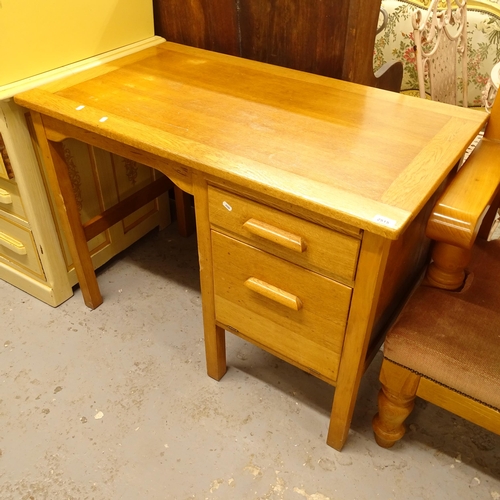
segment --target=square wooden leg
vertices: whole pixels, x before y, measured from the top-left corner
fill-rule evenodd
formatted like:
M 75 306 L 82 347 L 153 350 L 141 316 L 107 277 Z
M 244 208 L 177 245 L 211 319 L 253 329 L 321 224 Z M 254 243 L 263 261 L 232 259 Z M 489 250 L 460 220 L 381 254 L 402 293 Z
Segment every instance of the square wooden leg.
M 182 236 L 187 237 L 191 235 L 195 230 L 195 221 L 191 205 L 191 195 L 185 192 L 175 185 L 174 190 L 176 210 L 179 234 Z

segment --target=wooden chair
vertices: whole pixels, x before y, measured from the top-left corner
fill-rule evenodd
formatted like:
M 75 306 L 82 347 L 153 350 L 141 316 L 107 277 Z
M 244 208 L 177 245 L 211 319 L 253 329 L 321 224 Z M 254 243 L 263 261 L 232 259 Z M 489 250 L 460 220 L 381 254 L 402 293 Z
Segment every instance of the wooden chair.
M 390 447 L 405 434 L 403 422 L 412 411 L 416 395 L 500 435 L 500 240 L 486 241 L 487 236 L 500 201 L 500 100 L 496 99 L 490 120 L 483 138 L 436 204 L 427 226 L 427 235 L 436 241 L 432 256 L 433 261 L 422 284 L 416 289 L 388 334 L 384 346 L 384 357 L 380 375 L 382 386 L 379 396 L 379 413 L 374 417 L 373 426 L 377 443 L 383 447 Z
M 420 96 L 426 99 L 426 82 L 430 90 L 431 100 L 452 104 L 459 104 L 457 97 L 457 61 L 461 57 L 462 71 L 462 105 L 467 107 L 468 98 L 467 81 L 467 4 L 466 0 L 453 0 L 453 10 L 452 6 L 452 0 L 446 0 L 446 9 L 438 9 L 443 4 L 443 0 L 431 0 L 428 9 L 424 14 L 420 9 L 415 11 L 412 18 Z

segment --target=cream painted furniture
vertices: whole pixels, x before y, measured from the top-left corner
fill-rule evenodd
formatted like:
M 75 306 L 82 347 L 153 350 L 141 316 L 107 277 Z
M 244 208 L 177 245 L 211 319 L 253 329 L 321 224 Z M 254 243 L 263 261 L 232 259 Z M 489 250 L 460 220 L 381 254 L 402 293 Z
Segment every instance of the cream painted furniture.
M 53 198 L 49 191 L 43 160 L 34 138 L 29 112 L 14 102 L 11 97 L 15 89 L 22 90 L 94 67 L 162 42 L 161 37 L 153 37 L 81 62 L 0 87 L 0 146 L 1 150 L 0 171 L 0 279 L 19 288 L 53 306 L 58 305 L 73 295 L 73 286 L 78 282 L 70 253 L 61 228 Z M 71 173 L 72 183 L 82 220 L 87 221 L 97 216 L 104 210 L 130 195 L 151 186 L 161 174 L 132 160 L 122 158 L 74 140 L 67 140 L 62 145 Z M 170 210 L 168 196 L 165 192 L 168 186 L 164 185 L 157 199 L 149 201 L 125 219 L 88 241 L 94 268 L 97 268 L 155 227 L 163 227 L 170 223 Z
M 104 63 L 165 41 L 154 35 L 153 7 L 151 0 L 89 0 L 82 2 L 23 0 L 2 0 L 0 7 L 0 144 L 2 155 L 0 163 L 0 286 L 7 287 L 14 285 L 55 307 L 73 294 L 72 286 L 77 283 L 77 278 L 50 193 L 40 152 L 33 142 L 28 111 L 14 103 L 12 95 Z M 116 202 L 151 185 L 160 174 L 129 159 L 125 159 L 68 139 L 63 143 L 82 220 L 91 219 Z M 153 228 L 170 223 L 170 213 L 167 195 L 162 195 L 105 232 L 91 239 L 89 246 L 94 267 L 98 267 Z
M 244 338 L 336 387 L 327 442 L 339 451 L 346 441 L 361 377 L 383 340 L 384 327 L 427 263 L 429 242 L 424 234 L 427 218 L 441 189 L 471 141 L 487 121 L 488 114 L 401 95 L 328 78 L 166 42 L 97 69 L 16 96 L 16 102 L 31 109 L 36 132 L 47 167 L 86 304 L 93 309 L 103 302 L 86 244 L 86 228 L 81 222 L 60 141 L 71 137 L 158 169 L 185 191 L 194 195 L 201 280 L 205 341 L 208 375 L 218 380 L 226 373 L 225 330 Z
M 3 161 L 0 165 L 0 278 L 53 306 L 58 305 L 73 295 L 72 286 L 78 282 L 70 253 L 62 231 L 52 195 L 48 189 L 46 176 L 37 146 L 33 144 L 29 131 L 30 121 L 28 112 L 11 101 L 1 103 L 0 133 Z M 115 205 L 117 201 L 150 186 L 161 174 L 137 163 L 73 140 L 63 142 L 64 153 L 71 168 L 72 186 L 77 197 L 80 214 L 85 221 L 97 216 L 107 207 Z M 91 239 L 89 245 L 94 269 L 99 267 L 155 227 L 164 227 L 170 223 L 170 211 L 167 190 L 169 185 L 165 183 L 163 188 L 145 204 L 124 220 Z

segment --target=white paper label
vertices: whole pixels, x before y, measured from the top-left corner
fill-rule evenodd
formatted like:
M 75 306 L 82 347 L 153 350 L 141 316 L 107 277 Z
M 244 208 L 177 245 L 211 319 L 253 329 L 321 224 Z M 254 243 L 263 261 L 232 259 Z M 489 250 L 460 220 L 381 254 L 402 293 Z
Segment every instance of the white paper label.
M 376 215 L 373 220 L 375 222 L 382 225 L 389 227 L 395 227 L 396 223 L 396 221 L 387 217 L 380 215 Z

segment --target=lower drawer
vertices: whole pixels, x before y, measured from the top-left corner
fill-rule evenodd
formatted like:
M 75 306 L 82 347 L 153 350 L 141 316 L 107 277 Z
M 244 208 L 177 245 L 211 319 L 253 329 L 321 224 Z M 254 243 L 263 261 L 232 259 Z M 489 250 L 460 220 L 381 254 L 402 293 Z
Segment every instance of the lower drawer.
M 247 339 L 282 358 L 331 383 L 336 381 L 350 303 L 351 288 L 217 232 L 212 230 L 216 322 L 223 327 Z
M 40 279 L 45 278 L 36 248 L 35 242 L 32 234 L 30 230 L 20 225 L 5 219 L 0 216 L 0 259 L 4 260 L 11 266 L 35 276 Z

